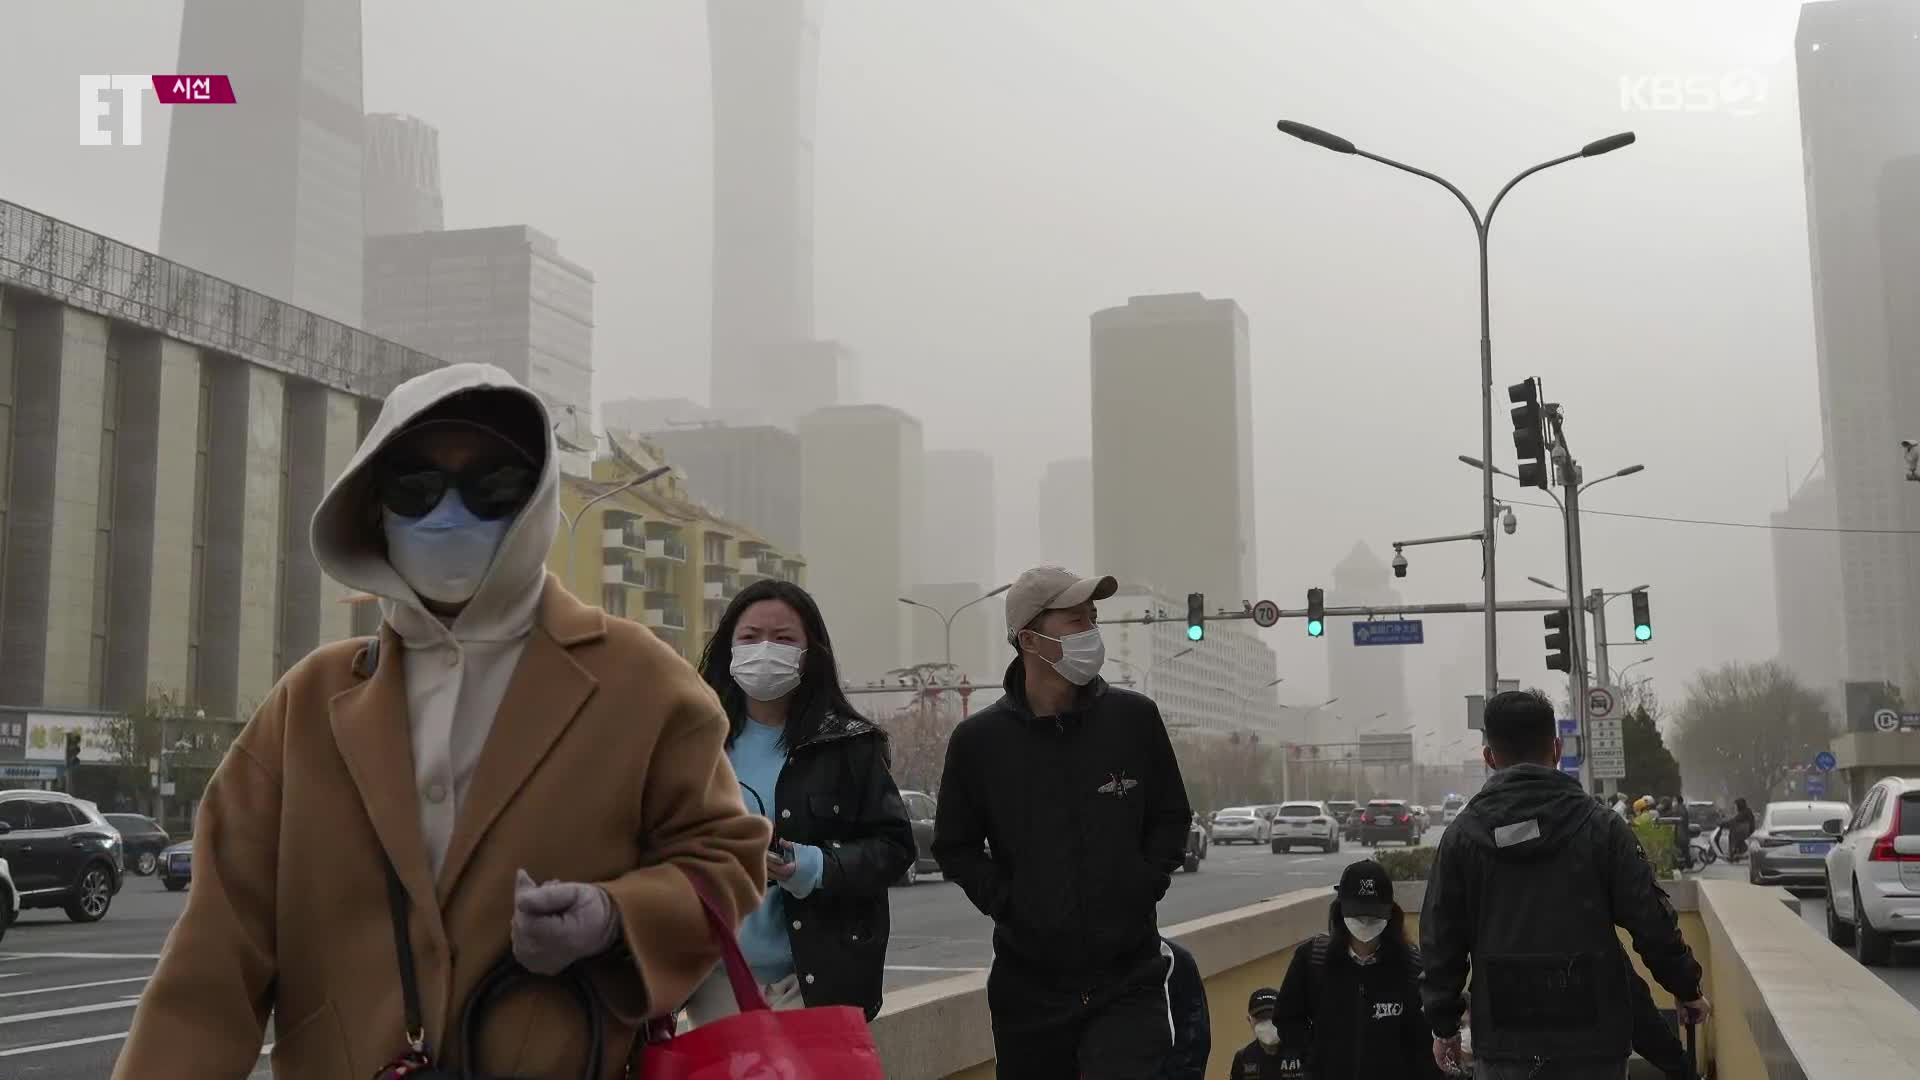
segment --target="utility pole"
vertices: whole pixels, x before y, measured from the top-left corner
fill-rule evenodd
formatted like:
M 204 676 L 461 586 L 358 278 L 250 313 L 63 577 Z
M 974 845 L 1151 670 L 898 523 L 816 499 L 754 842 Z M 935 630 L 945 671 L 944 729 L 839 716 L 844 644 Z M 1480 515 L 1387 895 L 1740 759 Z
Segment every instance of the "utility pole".
M 1606 595 L 1604 590 L 1596 587 L 1590 593 L 1588 603 L 1593 616 L 1592 650 L 1594 659 L 1593 677 L 1600 685 L 1611 686 L 1611 671 L 1608 660 L 1605 614 Z M 1602 780 L 1602 791 L 1610 799 L 1617 791 L 1618 781 L 1613 779 Z M 1587 750 L 1583 742 L 1583 753 Z
M 1586 624 L 1583 610 L 1586 593 L 1583 581 L 1579 507 L 1578 502 L 1581 483 L 1580 469 L 1567 444 L 1562 413 L 1556 404 L 1548 407 L 1555 439 L 1554 458 L 1565 495 L 1566 556 L 1568 577 L 1567 604 L 1572 662 L 1569 666 L 1571 707 L 1576 721 L 1576 730 L 1581 740 L 1581 761 L 1579 777 L 1583 790 L 1591 792 L 1593 788 L 1590 756 L 1587 752 L 1586 725 L 1588 678 L 1586 664 Z

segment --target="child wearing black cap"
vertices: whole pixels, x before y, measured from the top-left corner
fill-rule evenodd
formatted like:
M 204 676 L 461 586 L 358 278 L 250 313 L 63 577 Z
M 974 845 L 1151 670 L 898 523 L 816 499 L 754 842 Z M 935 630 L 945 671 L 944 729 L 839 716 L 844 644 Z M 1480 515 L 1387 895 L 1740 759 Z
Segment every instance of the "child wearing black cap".
M 1274 988 L 1262 988 L 1253 992 L 1249 999 L 1248 1019 L 1256 1039 L 1234 1055 L 1229 1072 L 1230 1080 L 1304 1080 L 1307 1076 L 1302 1048 L 1298 1045 L 1283 1046 L 1283 1034 L 1273 1019 L 1280 995 Z
M 1273 1016 L 1280 1029 L 1305 1031 L 1308 1063 L 1315 1080 L 1426 1080 L 1442 1076 L 1432 1054 L 1432 1037 L 1420 1007 L 1420 953 L 1405 939 L 1404 914 L 1394 902 L 1392 882 L 1380 864 L 1367 859 L 1349 865 L 1341 877 L 1329 915 L 1329 930 L 1297 948 L 1279 992 Z

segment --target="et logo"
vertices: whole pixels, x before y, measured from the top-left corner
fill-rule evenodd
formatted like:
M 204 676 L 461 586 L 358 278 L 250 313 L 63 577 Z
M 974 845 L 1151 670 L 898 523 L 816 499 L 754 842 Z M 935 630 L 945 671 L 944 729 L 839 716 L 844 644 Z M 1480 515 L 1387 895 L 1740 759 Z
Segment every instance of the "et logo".
M 109 94 L 119 95 L 118 146 L 140 146 L 143 142 L 143 94 L 151 89 L 161 104 L 236 104 L 230 77 L 223 75 L 170 75 L 136 76 L 80 75 L 79 80 L 79 146 L 115 146 L 115 132 L 102 124 L 113 112 Z

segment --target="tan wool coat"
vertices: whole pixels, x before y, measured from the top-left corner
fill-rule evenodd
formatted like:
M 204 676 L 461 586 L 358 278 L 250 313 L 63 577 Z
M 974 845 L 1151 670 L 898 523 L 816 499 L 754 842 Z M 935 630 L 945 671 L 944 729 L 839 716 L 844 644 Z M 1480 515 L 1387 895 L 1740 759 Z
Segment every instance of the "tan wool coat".
M 508 952 L 514 875 L 600 883 L 617 902 L 626 948 L 584 963 L 609 1003 L 606 1080 L 618 1077 L 638 1023 L 681 1004 L 718 958 L 687 872 L 700 875 L 732 921 L 755 909 L 765 880 L 766 821 L 747 812 L 723 748 L 727 725 L 717 700 L 689 665 L 645 628 L 579 602 L 550 578 L 457 817 L 444 866 L 435 879 L 422 835 L 410 741 L 402 643 L 390 625 L 383 630 L 376 668 L 365 678 L 366 639 L 324 645 L 287 673 L 233 745 L 207 788 L 196 822 L 192 891 L 142 999 L 115 1080 L 242 1080 L 257 1066 L 265 1022 L 273 1015 L 273 1074 L 284 1080 L 364 1080 L 405 1049 L 402 999 L 385 872 L 391 859 L 409 897 L 410 925 L 429 1041 L 441 1057 L 458 1061 L 451 1037 L 475 981 Z M 571 1079 L 580 1073 L 585 1026 L 564 991 L 543 985 L 502 1001 L 486 1024 L 481 1056 L 487 1072 Z

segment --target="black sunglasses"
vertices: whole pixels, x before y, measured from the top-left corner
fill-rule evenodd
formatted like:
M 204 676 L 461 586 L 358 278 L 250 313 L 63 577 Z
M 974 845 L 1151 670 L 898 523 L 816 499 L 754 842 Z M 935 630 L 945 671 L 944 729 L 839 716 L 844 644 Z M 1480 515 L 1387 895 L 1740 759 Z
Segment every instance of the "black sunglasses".
M 449 489 L 457 490 L 465 506 L 480 519 L 494 520 L 514 514 L 530 499 L 539 478 L 535 470 L 525 465 L 494 463 L 477 464 L 455 472 L 424 463 L 406 463 L 379 469 L 375 484 L 381 506 L 401 517 L 421 518 L 437 507 Z

